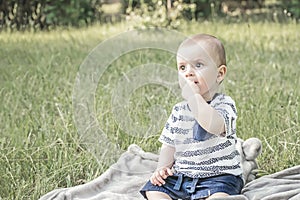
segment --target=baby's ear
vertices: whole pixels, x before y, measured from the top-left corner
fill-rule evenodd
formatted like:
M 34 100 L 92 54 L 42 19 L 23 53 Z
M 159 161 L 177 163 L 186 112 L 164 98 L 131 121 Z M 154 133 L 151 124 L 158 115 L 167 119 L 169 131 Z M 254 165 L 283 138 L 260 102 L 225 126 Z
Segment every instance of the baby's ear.
M 222 65 L 218 67 L 217 82 L 220 83 L 222 82 L 225 77 L 227 70 L 227 69 L 226 65 Z

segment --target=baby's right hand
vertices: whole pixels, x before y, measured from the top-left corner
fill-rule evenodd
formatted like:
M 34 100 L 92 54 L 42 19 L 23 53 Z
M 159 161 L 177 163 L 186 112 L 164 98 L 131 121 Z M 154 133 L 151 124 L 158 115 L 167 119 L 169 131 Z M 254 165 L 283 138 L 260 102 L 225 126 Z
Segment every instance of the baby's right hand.
M 171 169 L 167 167 L 163 167 L 163 168 L 158 169 L 154 172 L 150 178 L 150 182 L 154 185 L 156 185 L 160 186 L 164 184 L 165 184 L 164 178 L 165 179 L 169 176 L 173 175 L 173 173 Z

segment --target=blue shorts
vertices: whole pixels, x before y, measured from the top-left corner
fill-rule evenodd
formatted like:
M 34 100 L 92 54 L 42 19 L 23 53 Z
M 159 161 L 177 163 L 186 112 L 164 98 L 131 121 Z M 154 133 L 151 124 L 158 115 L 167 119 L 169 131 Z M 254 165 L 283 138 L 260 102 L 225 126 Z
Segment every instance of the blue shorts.
M 177 200 L 175 199 L 192 200 L 206 198 L 213 194 L 218 192 L 222 192 L 226 193 L 230 195 L 239 195 L 244 185 L 243 180 L 240 176 L 236 176 L 228 174 L 221 175 L 207 178 L 191 178 L 186 176 L 182 174 L 175 174 L 172 176 L 170 176 L 165 179 L 165 184 L 161 186 L 157 186 L 153 185 L 149 180 L 139 192 L 146 198 L 146 191 L 157 191 L 165 193 L 169 195 L 172 199 Z

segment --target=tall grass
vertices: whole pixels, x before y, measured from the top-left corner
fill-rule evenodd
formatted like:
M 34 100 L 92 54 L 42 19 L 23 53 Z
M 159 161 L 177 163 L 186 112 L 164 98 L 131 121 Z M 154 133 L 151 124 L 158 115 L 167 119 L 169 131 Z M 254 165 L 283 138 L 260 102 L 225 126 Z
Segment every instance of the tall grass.
M 126 30 L 127 26 L 120 25 L 113 27 L 97 26 L 78 30 L 31 33 L 0 33 L 0 102 L 0 135 L 0 176 L 2 181 L 0 195 L 1 199 L 37 199 L 43 194 L 55 188 L 74 186 L 96 178 L 108 168 L 112 161 L 108 158 L 96 159 L 84 144 L 77 132 L 72 104 L 73 87 L 79 67 L 90 51 L 102 41 Z M 258 137 L 263 143 L 263 153 L 258 159 L 261 175 L 275 172 L 285 168 L 300 164 L 299 154 L 300 150 L 299 102 L 300 66 L 298 41 L 300 40 L 299 25 L 295 24 L 258 23 L 238 24 L 219 23 L 194 23 L 182 25 L 181 32 L 187 35 L 203 32 L 215 35 L 222 40 L 227 51 L 228 67 L 228 75 L 224 83 L 225 92 L 235 99 L 238 109 L 238 134 L 240 138 Z M 132 143 L 136 143 L 146 150 L 156 152 L 159 146 L 157 140 L 161 126 L 146 137 L 140 137 L 130 134 L 119 126 L 113 115 L 111 97 L 119 80 L 135 66 L 153 62 L 160 63 L 175 68 L 175 56 L 169 53 L 156 50 L 141 50 L 123 56 L 111 64 L 99 82 L 95 97 L 96 111 L 99 123 L 111 142 L 118 143 L 120 149 L 125 150 Z M 136 126 L 149 126 L 149 110 L 156 104 L 166 111 L 161 114 L 163 120 L 167 117 L 173 104 L 181 98 L 169 93 L 168 89 L 157 85 L 148 85 L 138 89 L 130 97 L 131 106 L 128 116 Z

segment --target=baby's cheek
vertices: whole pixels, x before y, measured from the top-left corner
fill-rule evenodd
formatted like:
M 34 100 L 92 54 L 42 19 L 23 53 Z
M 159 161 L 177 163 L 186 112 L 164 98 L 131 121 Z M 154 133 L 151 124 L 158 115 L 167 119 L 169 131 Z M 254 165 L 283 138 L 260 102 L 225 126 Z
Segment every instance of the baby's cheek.
M 209 87 L 216 81 L 216 74 L 212 71 L 206 71 L 206 73 L 204 74 L 202 74 L 201 79 L 204 84 Z
M 178 79 L 180 88 L 182 89 L 186 83 L 186 81 L 182 74 L 178 73 Z
M 215 82 L 215 80 L 211 79 L 206 79 L 205 85 L 207 89 L 209 89 L 213 87 Z

